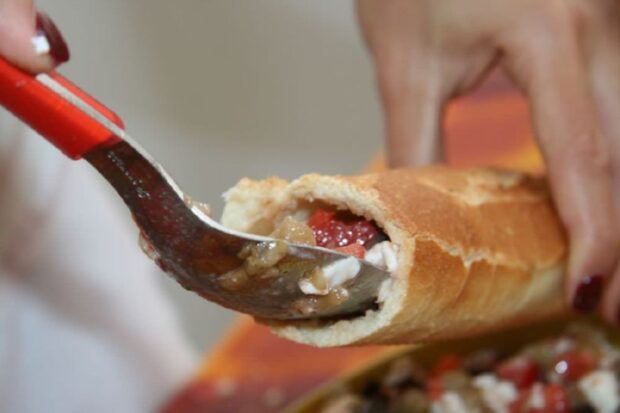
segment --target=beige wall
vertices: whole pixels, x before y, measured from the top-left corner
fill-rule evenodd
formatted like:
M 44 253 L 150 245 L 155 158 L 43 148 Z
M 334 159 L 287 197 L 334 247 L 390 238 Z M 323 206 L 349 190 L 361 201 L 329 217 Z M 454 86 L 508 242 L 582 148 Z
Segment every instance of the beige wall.
M 357 170 L 380 145 L 381 122 L 371 69 L 356 28 L 352 3 L 348 1 L 314 0 L 40 0 L 37 4 L 51 15 L 62 29 L 71 47 L 72 59 L 61 71 L 124 117 L 129 133 L 163 164 L 187 192 L 197 199 L 209 201 L 218 211 L 221 207 L 220 194 L 242 176 L 263 177 L 273 174 L 291 178 L 307 172 L 349 173 Z M 234 314 L 193 296 L 162 276 L 163 283 L 178 307 L 186 327 L 200 348 L 209 348 Z

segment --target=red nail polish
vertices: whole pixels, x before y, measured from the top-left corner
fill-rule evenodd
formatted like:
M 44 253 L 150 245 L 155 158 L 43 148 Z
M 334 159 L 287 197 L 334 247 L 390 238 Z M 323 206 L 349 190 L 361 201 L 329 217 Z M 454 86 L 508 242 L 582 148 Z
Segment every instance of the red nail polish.
M 36 18 L 36 26 L 37 34 L 45 36 L 49 44 L 49 55 L 55 60 L 57 64 L 60 64 L 68 61 L 70 57 L 69 49 L 62 35 L 51 18 L 44 13 L 38 11 Z
M 577 288 L 573 301 L 573 308 L 577 311 L 583 313 L 591 313 L 597 308 L 602 294 L 603 282 L 603 276 L 598 275 L 584 277 Z

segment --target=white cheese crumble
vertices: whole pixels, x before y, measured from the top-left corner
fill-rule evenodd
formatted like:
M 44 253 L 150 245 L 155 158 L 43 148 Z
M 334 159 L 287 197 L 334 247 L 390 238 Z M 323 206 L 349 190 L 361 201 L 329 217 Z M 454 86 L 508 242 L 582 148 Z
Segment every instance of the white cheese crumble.
M 327 281 L 328 287 L 330 290 L 335 287 L 342 285 L 345 282 L 355 277 L 359 272 L 361 265 L 358 259 L 352 256 L 331 263 L 323 267 L 323 273 Z
M 480 389 L 483 399 L 488 406 L 492 410 L 497 413 L 509 413 L 509 404 L 518 398 L 518 394 L 517 389 L 511 382 L 500 380 L 493 374 L 483 374 L 473 379 L 473 386 Z
M 431 409 L 432 413 L 471 413 L 467 408 L 464 403 L 461 397 L 457 393 L 453 392 L 446 392 L 442 394 L 439 400 L 432 402 Z
M 396 271 L 398 263 L 397 258 L 396 250 L 390 241 L 384 241 L 375 245 L 365 253 L 364 259 L 374 265 L 380 268 L 385 269 L 390 273 Z
M 361 269 L 361 264 L 357 258 L 352 256 L 339 260 L 335 261 L 323 267 L 321 271 L 326 281 L 324 288 L 319 288 L 309 279 L 301 279 L 298 284 L 302 292 L 309 295 L 327 295 L 332 289 L 341 285 L 347 281 L 356 277 Z M 365 252 L 364 260 L 377 267 L 385 270 L 391 273 L 395 272 L 398 264 L 396 247 L 389 241 L 384 241 L 375 245 Z M 384 302 L 389 292 L 390 283 L 386 280 L 381 284 L 378 296 L 378 302 Z
M 545 397 L 543 389 L 543 385 L 540 383 L 535 383 L 532 387 L 532 389 L 529 401 L 530 406 L 535 409 L 543 409 L 545 406 Z
M 309 279 L 303 279 L 299 281 L 299 287 L 305 294 L 324 295 L 328 294 L 332 289 L 341 285 L 351 279 L 355 278 L 361 269 L 361 265 L 358 259 L 352 256 L 335 261 L 323 267 L 321 271 L 326 281 L 326 287 L 322 289 L 318 289 Z
M 614 374 L 610 371 L 604 370 L 598 370 L 592 372 L 580 379 L 578 385 L 592 406 L 600 413 L 614 413 L 617 408 L 620 404 L 620 399 L 618 395 L 618 384 Z
M 41 34 L 36 34 L 31 40 L 36 54 L 41 55 L 49 53 L 50 49 L 50 45 L 45 35 Z
M 303 277 L 298 283 L 299 288 L 304 294 L 311 295 L 327 295 L 329 292 L 327 287 L 322 289 L 318 289 L 312 281 Z

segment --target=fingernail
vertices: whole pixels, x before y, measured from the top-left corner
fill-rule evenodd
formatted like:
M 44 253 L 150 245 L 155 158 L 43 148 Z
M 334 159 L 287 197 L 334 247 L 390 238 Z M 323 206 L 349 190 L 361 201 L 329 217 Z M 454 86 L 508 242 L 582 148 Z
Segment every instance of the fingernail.
M 576 290 L 573 302 L 573 308 L 577 311 L 583 313 L 591 313 L 596 309 L 599 303 L 602 292 L 603 282 L 603 277 L 599 275 L 595 275 L 593 276 L 588 276 L 582 279 Z
M 49 54 L 55 61 L 57 65 L 68 61 L 70 56 L 68 47 L 62 35 L 51 18 L 44 13 L 38 11 L 36 18 L 36 34 L 32 41 L 34 47 L 37 54 Z

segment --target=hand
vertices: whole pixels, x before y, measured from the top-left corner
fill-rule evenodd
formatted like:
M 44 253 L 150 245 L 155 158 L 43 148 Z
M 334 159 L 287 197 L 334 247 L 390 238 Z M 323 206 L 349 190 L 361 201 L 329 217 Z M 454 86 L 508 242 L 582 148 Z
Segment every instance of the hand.
M 62 36 L 50 18 L 42 13 L 38 13 L 31 0 L 0 0 L 0 54 L 15 65 L 32 73 L 46 72 L 69 59 L 69 51 Z
M 392 166 L 417 165 L 441 160 L 441 120 L 446 101 L 474 87 L 494 66 L 500 66 L 528 98 L 537 137 L 543 152 L 556 205 L 570 237 L 570 253 L 566 294 L 576 311 L 587 312 L 600 308 L 607 319 L 620 324 L 620 268 L 617 263 L 620 252 L 620 3 L 614 0 L 466 0 L 358 0 L 358 13 L 363 34 L 375 63 L 377 80 L 384 108 L 389 161 Z

